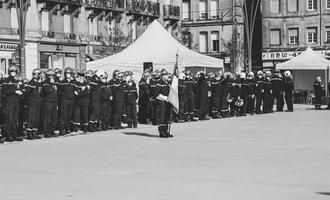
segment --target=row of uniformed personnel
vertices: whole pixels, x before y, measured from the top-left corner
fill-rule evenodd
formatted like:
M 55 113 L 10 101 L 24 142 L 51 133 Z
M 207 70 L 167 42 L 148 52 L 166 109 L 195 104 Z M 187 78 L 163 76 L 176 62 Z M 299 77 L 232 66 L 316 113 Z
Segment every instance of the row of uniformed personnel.
M 5 140 L 9 142 L 16 141 L 22 141 L 25 137 L 28 139 L 39 139 L 43 137 L 54 137 L 60 135 L 64 135 L 78 131 L 79 127 L 85 133 L 88 131 L 92 132 L 111 129 L 118 129 L 123 128 L 121 124 L 124 111 L 127 116 L 126 121 L 129 127 L 137 128 L 136 107 L 136 103 L 138 96 L 137 90 L 131 72 L 122 73 L 117 70 L 114 71 L 112 79 L 108 82 L 108 76 L 104 71 L 99 70 L 94 73 L 92 70 L 84 73 L 74 73 L 73 69 L 68 67 L 64 71 L 64 77 L 60 69 L 50 70 L 43 72 L 39 69 L 33 70 L 32 76 L 31 80 L 23 79 L 18 76 L 18 70 L 15 65 L 8 69 L 9 74 L 8 78 L 2 79 L 0 84 L 1 88 L 1 120 L 2 124 L 0 142 Z M 55 130 L 59 129 L 59 135 Z
M 259 71 L 255 77 L 253 71 L 247 74 L 241 73 L 238 75 L 228 72 L 211 73 L 207 74 L 202 71 L 198 72 L 195 77 L 191 71 L 186 71 L 179 74 L 179 105 L 180 110 L 178 115 L 176 115 L 174 120 L 179 122 L 203 120 L 209 119 L 208 115 L 213 118 L 223 118 L 233 116 L 246 116 L 247 113 L 254 114 L 268 113 L 273 112 L 274 102 L 276 102 L 276 111 L 283 111 L 284 103 L 287 103 L 287 112 L 293 112 L 293 107 L 292 95 L 294 88 L 293 80 L 289 71 L 285 71 L 284 76 L 279 72 L 275 72 L 274 76 L 270 71 L 265 72 Z M 163 79 L 169 84 L 171 77 L 166 70 L 151 72 L 146 72 L 140 81 L 139 86 L 139 122 L 145 124 L 150 120 L 157 125 L 157 115 L 153 115 L 157 109 L 157 100 L 152 92 L 153 84 L 154 80 Z

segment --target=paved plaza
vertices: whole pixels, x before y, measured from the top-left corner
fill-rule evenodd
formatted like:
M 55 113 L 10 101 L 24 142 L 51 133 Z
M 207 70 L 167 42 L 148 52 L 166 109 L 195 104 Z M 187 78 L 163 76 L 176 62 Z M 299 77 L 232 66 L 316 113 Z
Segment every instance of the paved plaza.
M 315 111 L 308 108 L 303 110 L 301 106 L 293 113 L 280 113 L 179 124 L 173 124 L 172 129 L 175 136 L 172 140 L 157 138 L 157 128 L 153 126 L 141 126 L 137 129 L 129 129 L 96 133 L 86 135 L 48 139 L 0 145 L 0 200 L 60 200 L 64 199 L 95 200 L 222 200 L 330 200 L 330 111 Z

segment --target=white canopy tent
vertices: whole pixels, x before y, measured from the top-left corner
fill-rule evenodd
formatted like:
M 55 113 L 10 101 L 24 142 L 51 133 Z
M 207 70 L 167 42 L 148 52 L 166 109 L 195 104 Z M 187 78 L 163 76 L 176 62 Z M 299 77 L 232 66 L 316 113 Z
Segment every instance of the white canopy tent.
M 277 65 L 276 68 L 278 70 L 292 70 L 294 75 L 294 81 L 296 89 L 313 89 L 312 84 L 316 76 L 321 76 L 328 84 L 329 77 L 329 73 L 330 61 L 325 58 L 319 53 L 314 51 L 309 47 L 306 50 L 296 57 L 286 62 Z
M 143 72 L 143 62 L 152 62 L 154 66 L 154 69 L 165 69 L 173 71 L 176 60 L 176 55 L 178 52 L 178 64 L 180 69 L 187 67 L 192 67 L 219 68 L 219 70 L 223 68 L 223 60 L 200 54 L 191 50 L 184 46 L 171 36 L 157 20 L 154 20 L 140 37 L 132 44 L 122 51 L 114 55 L 98 60 L 87 63 L 87 69 L 95 70 L 102 69 L 108 73 L 112 73 L 116 69 L 123 71 L 132 71 L 136 77 L 140 76 Z

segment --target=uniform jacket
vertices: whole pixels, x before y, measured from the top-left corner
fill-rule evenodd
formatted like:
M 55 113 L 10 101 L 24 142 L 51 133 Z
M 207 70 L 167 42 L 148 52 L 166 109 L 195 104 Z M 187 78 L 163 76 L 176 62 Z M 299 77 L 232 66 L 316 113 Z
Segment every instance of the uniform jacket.
M 285 78 L 284 81 L 284 91 L 287 93 L 292 93 L 294 89 L 294 82 L 292 78 Z
M 134 82 L 130 87 L 127 83 L 124 87 L 124 89 L 125 103 L 128 104 L 136 104 L 136 100 L 138 99 L 138 95 L 136 85 Z
M 211 81 L 211 88 L 212 96 L 213 98 L 217 98 L 221 96 L 222 94 L 221 80 L 218 80 L 214 78 Z
M 100 86 L 101 92 L 100 101 L 101 103 L 105 103 L 110 102 L 110 98 L 112 95 L 112 91 L 110 86 L 109 83 L 102 83 L 101 81 Z
M 77 88 L 76 87 L 78 94 L 76 97 L 76 103 L 81 106 L 89 106 L 90 104 L 90 88 L 88 89 L 88 85 L 90 87 L 90 85 L 89 85 L 86 80 L 84 83 L 77 82 L 75 83 Z
M 187 97 L 193 97 L 194 95 L 194 87 L 196 86 L 194 81 L 191 79 L 185 79 L 185 86 L 186 84 L 185 95 Z
M 57 102 L 58 100 L 58 87 L 59 87 L 57 83 L 56 82 L 52 83 L 51 83 L 49 78 L 45 80 L 42 85 L 42 93 L 45 100 L 45 102 Z
M 100 82 L 97 77 L 96 75 L 94 76 L 93 76 L 89 82 L 90 88 L 91 86 L 90 93 L 90 98 L 91 102 L 99 102 L 100 100 L 101 93 Z
M 322 96 L 323 92 L 323 87 L 324 87 L 321 82 L 314 81 L 313 85 L 314 89 L 314 92 L 316 96 Z
M 18 81 L 13 77 L 7 77 L 3 82 L 2 91 L 5 101 L 5 103 L 18 103 L 20 97 L 14 92 L 17 90 L 21 90 L 21 89 L 18 84 Z
M 62 80 L 60 84 L 61 88 L 60 91 L 61 89 L 61 97 L 59 98 L 64 99 L 74 99 L 75 97 L 75 91 L 77 91 L 77 86 L 75 81 L 73 80 L 70 81 L 70 83 L 67 79 L 63 79 L 65 80 Z
M 282 78 L 278 76 L 274 76 L 271 80 L 272 86 L 272 90 L 275 92 L 283 92 L 284 87 L 283 84 L 283 80 Z
M 120 81 L 122 80 L 115 79 L 111 79 L 109 83 L 110 83 L 111 90 L 113 95 L 113 99 L 116 101 L 124 101 L 124 82 Z

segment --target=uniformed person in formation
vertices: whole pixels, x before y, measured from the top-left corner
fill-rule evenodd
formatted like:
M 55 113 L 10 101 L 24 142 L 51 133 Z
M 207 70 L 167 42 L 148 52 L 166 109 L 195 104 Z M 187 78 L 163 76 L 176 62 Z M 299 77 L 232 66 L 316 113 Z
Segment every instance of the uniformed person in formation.
M 284 95 L 285 101 L 287 105 L 287 108 L 286 112 L 293 112 L 293 96 L 294 86 L 294 82 L 292 78 L 291 73 L 290 71 L 285 71 L 284 76 Z
M 313 84 L 315 96 L 315 103 L 314 101 L 315 109 L 317 110 L 321 110 L 322 100 L 323 90 L 325 86 L 320 76 L 317 76 L 316 79 Z
M 165 70 L 162 70 L 162 74 L 161 72 L 157 72 L 154 79 L 152 81 L 151 93 L 155 99 L 156 116 L 159 134 L 160 137 L 163 138 L 174 137 L 170 134 L 169 129 L 169 122 L 170 118 L 171 106 L 168 102 L 168 97 L 170 88 L 168 82 L 167 78 L 168 74 Z

